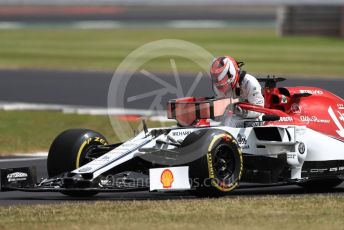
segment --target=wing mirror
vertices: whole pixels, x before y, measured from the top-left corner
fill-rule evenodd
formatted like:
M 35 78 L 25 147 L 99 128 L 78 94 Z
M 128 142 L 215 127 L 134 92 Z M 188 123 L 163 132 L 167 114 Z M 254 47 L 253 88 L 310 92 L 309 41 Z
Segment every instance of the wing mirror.
M 262 121 L 278 121 L 280 120 L 280 116 L 275 115 L 271 114 L 266 114 L 262 116 Z
M 293 98 L 298 98 L 311 96 L 313 94 L 307 93 L 297 93 L 293 95 Z

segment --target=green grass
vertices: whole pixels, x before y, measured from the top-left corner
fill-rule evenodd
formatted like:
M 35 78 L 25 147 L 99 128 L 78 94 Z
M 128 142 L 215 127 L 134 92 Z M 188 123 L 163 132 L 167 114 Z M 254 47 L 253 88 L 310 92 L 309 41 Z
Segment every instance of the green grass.
M 0 30 L 0 68 L 39 68 L 95 70 L 107 70 L 114 71 L 127 55 L 140 46 L 150 42 L 162 39 L 181 39 L 197 44 L 210 52 L 215 56 L 228 54 L 246 62 L 246 69 L 257 74 L 276 74 L 318 76 L 344 76 L 344 39 L 329 37 L 296 36 L 292 37 L 278 37 L 273 29 L 177 29 L 129 29 L 107 30 L 35 29 L 26 29 L 24 30 Z M 170 65 L 167 58 L 161 58 L 145 64 L 144 68 L 155 71 L 171 71 Z M 194 72 L 198 67 L 181 58 L 177 60 L 177 67 L 182 71 Z
M 47 151 L 55 137 L 64 130 L 72 128 L 88 128 L 100 132 L 107 138 L 110 143 L 117 143 L 118 139 L 112 128 L 108 116 L 74 115 L 76 114 L 65 114 L 58 112 L 47 112 L 41 111 L 37 112 L 27 111 L 0 111 L 0 155 L 5 155 L 13 153 L 24 153 L 40 151 Z M 157 122 L 148 122 L 148 127 L 155 127 L 160 124 Z M 139 120 L 138 122 L 131 122 L 130 126 L 135 127 L 139 124 Z M 128 129 L 128 136 L 132 136 L 134 135 L 132 130 Z
M 344 197 L 340 195 L 316 195 L 304 196 L 262 196 L 256 197 L 230 196 L 226 198 L 216 199 L 174 200 L 168 200 L 156 201 L 152 200 L 144 201 L 106 201 L 87 203 L 73 203 L 57 205 L 14 206 L 0 208 L 0 229 L 11 229 L 100 229 L 139 229 L 143 230 L 150 229 L 195 229 L 199 230 L 220 229 L 250 229 L 254 230 L 285 229 L 302 229 L 321 230 L 328 229 L 335 230 L 344 228 Z

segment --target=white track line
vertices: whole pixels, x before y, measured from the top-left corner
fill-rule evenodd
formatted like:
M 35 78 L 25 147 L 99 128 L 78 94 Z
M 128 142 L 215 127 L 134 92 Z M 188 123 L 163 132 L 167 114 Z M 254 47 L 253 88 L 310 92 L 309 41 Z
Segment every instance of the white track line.
M 149 117 L 151 120 L 164 122 L 172 120 L 167 119 L 167 115 L 166 111 L 156 111 L 136 109 L 111 108 L 92 107 L 76 106 L 57 104 L 43 104 L 37 103 L 7 102 L 0 102 L 0 110 L 9 111 L 58 111 L 67 114 L 90 115 L 137 115 L 147 117 Z
M 223 20 L 170 20 L 166 22 L 161 21 L 157 22 L 146 22 L 142 21 L 128 22 L 114 21 L 107 20 L 103 21 L 87 21 L 73 22 L 64 24 L 64 27 L 78 29 L 109 29 L 132 28 L 173 28 L 177 29 L 190 28 L 225 28 L 233 26 L 233 25 L 227 21 Z M 37 26 L 38 27 L 48 27 L 52 25 L 48 23 L 40 23 L 33 25 L 27 23 L 15 22 L 0 22 L 0 29 L 20 29 Z
M 24 157 L 22 158 L 14 158 L 0 159 L 0 163 L 9 162 L 27 161 L 43 160 L 47 159 L 47 157 Z
M 38 158 L 43 157 L 43 158 L 48 156 L 48 152 L 38 152 L 34 153 L 17 153 L 7 154 L 9 155 L 3 154 L 6 156 L 14 156 L 25 157 L 29 157 Z
M 86 5 L 97 6 L 101 5 L 130 6 L 182 6 L 186 5 L 188 6 L 192 5 L 201 6 L 210 6 L 219 5 L 223 6 L 244 5 L 272 6 L 287 5 L 334 5 L 332 4 L 340 5 L 343 3 L 342 0 L 301 0 L 303 1 L 297 0 L 211 0 L 213 1 L 205 0 L 176 0 L 172 1 L 162 0 L 144 0 L 146 1 L 138 0 L 76 0 L 70 1 L 72 0 L 1 0 L 0 4 L 5 6 L 22 5 L 31 5 L 35 6 L 39 5 L 56 6 L 80 6 Z
M 35 110 L 39 111 L 43 110 L 56 111 L 60 111 L 64 113 L 80 114 L 99 115 L 119 115 L 136 114 L 144 116 L 162 115 L 166 115 L 166 111 L 156 111 L 137 109 L 113 108 L 95 107 L 77 106 L 58 104 L 47 104 L 35 103 L 13 102 L 0 102 L 0 110 L 10 111 L 31 110 Z
M 9 111 L 54 111 L 61 112 L 67 114 L 90 115 L 137 115 L 146 117 L 153 121 L 167 122 L 173 120 L 167 119 L 166 111 L 156 111 L 133 109 L 114 108 L 110 109 L 105 108 L 85 107 L 65 105 L 47 104 L 25 103 L 17 102 L 19 103 L 0 102 L 0 110 Z M 39 152 L 37 153 L 24 153 L 4 154 L 2 155 L 9 156 L 15 156 L 24 157 L 26 158 L 2 159 L 1 158 L 0 162 L 27 161 L 25 160 L 37 160 L 46 159 L 48 152 Z

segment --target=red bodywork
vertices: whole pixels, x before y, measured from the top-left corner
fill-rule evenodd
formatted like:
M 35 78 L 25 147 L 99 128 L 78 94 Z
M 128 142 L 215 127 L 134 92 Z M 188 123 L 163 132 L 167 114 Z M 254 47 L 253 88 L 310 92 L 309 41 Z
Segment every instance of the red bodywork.
M 344 100 L 341 98 L 323 89 L 311 87 L 287 87 L 283 88 L 264 88 L 265 108 L 270 109 L 275 109 L 281 111 L 287 115 L 287 116 L 292 118 L 292 121 L 288 121 L 289 118 L 283 118 L 279 121 L 270 123 L 277 124 L 289 124 L 306 125 L 307 127 L 319 132 L 344 140 Z
M 267 122 L 263 125 L 304 125 L 314 130 L 339 139 L 344 140 L 344 100 L 341 98 L 323 89 L 311 87 L 299 87 L 269 88 L 264 88 L 265 108 L 245 103 L 239 103 L 241 108 L 247 110 L 276 115 L 280 117 L 280 121 Z M 189 97 L 173 100 L 168 103 L 168 117 L 172 119 L 176 119 L 181 126 L 205 126 L 209 125 L 208 119 L 213 119 L 223 114 L 227 105 L 231 103 L 231 100 L 227 98 L 221 99 L 213 99 Z

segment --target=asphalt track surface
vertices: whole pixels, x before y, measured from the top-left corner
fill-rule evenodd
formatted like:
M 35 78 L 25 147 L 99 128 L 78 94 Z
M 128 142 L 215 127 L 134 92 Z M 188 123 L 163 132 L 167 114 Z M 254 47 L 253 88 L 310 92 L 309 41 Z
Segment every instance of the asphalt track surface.
M 0 101 L 5 102 L 18 102 L 39 103 L 58 104 L 76 106 L 99 107 L 107 107 L 108 103 L 108 94 L 111 81 L 113 77 L 113 73 L 109 72 L 93 72 L 42 70 L 0 70 Z M 124 79 L 120 81 L 120 88 L 125 88 L 123 98 L 132 98 L 132 100 L 120 100 L 116 98 L 110 98 L 116 102 L 110 104 L 121 108 L 144 109 L 152 109 L 151 105 L 153 100 L 157 95 L 147 95 L 149 92 L 162 90 L 163 92 L 159 99 L 160 110 L 164 110 L 168 99 L 177 98 L 177 94 L 173 92 L 156 80 L 152 80 L 142 73 L 136 73 L 129 78 L 119 75 L 115 76 Z M 289 78 L 288 80 L 279 84 L 279 86 L 312 86 L 324 89 L 344 98 L 344 78 L 338 79 L 296 78 Z M 213 96 L 209 77 L 204 74 L 197 83 L 195 74 L 189 74 L 181 74 L 180 79 L 182 90 L 181 96 L 187 96 L 188 89 L 196 82 L 197 87 L 191 92 L 192 96 Z M 160 79 L 175 87 L 176 81 L 172 73 L 153 73 Z M 112 86 L 110 90 L 114 90 Z
M 40 23 L 48 23 L 52 24 L 57 23 L 65 23 L 81 21 L 117 21 L 126 22 L 147 21 L 145 22 L 154 21 L 183 20 L 220 20 L 231 21 L 250 22 L 254 21 L 267 22 L 276 21 L 275 7 L 249 7 L 229 6 L 224 8 L 223 6 L 193 6 L 167 6 L 169 7 L 150 6 L 146 7 L 142 6 L 135 7 L 115 6 L 62 6 L 58 7 L 54 6 L 23 6 L 19 7 L 11 6 L 2 6 L 0 9 L 0 21 L 9 22 Z
M 184 199 L 196 199 L 198 198 L 188 193 L 177 193 L 173 194 L 161 193 L 137 192 L 123 193 L 102 193 L 90 198 L 72 198 L 56 192 L 51 193 L 45 192 L 28 192 L 12 191 L 10 192 L 0 192 L 0 206 L 20 205 L 39 204 L 48 204 L 70 202 L 81 202 L 104 201 L 129 200 L 154 200 L 171 199 L 175 200 Z M 296 195 L 300 196 L 310 194 L 301 187 L 294 185 L 287 185 L 289 186 L 250 188 L 239 188 L 235 190 L 229 195 L 227 196 L 228 198 L 240 196 L 253 196 L 268 195 L 291 196 Z M 43 159 L 21 158 L 14 159 L 0 158 L 0 168 L 36 166 L 38 179 L 47 177 L 46 164 L 46 159 Z M 344 186 L 343 184 L 325 193 L 326 195 L 339 194 L 344 194 Z M 247 186 L 250 184 L 243 184 L 243 186 Z

